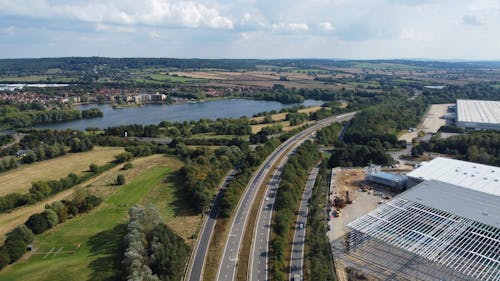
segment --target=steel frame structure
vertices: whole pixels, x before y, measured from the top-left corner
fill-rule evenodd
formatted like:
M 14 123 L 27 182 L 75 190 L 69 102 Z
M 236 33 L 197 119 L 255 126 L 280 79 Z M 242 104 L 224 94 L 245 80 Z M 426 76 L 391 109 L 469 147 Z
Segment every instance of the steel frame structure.
M 396 198 L 378 208 L 374 211 L 348 224 L 351 232 L 349 236 L 349 249 L 353 256 L 362 257 L 370 260 L 379 259 L 391 259 L 389 252 L 395 261 L 382 263 L 391 271 L 400 272 L 404 279 L 429 280 L 473 280 L 500 281 L 500 228 L 489 225 L 434 208 L 402 198 Z M 389 269 L 392 263 L 396 268 Z

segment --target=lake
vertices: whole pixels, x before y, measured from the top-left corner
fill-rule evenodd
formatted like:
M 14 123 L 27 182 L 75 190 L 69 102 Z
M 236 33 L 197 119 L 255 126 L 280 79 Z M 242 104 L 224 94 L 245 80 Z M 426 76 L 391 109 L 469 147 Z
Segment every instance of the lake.
M 92 108 L 98 108 L 104 113 L 104 117 L 100 118 L 86 119 L 35 126 L 37 128 L 64 129 L 70 128 L 71 129 L 84 130 L 88 127 L 95 127 L 103 129 L 109 127 L 130 124 L 157 124 L 164 120 L 173 121 L 187 121 L 203 119 L 232 118 L 238 118 L 244 116 L 250 117 L 255 114 L 262 112 L 274 110 L 280 111 L 282 108 L 291 107 L 299 104 L 284 104 L 273 101 L 254 100 L 246 99 L 224 99 L 220 100 L 215 100 L 202 103 L 192 103 L 168 105 L 154 104 L 147 104 L 140 107 L 131 107 L 120 109 L 113 109 L 111 105 L 107 104 L 101 104 L 81 105 L 76 108 L 80 110 Z M 301 105 L 308 106 L 313 106 L 322 105 L 325 101 L 311 100 L 305 100 Z

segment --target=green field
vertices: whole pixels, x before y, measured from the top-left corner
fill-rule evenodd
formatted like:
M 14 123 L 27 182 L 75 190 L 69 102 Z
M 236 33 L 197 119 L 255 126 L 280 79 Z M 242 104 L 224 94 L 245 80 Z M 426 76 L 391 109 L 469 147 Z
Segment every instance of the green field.
M 180 83 L 193 82 L 200 82 L 205 81 L 204 79 L 190 78 L 189 77 L 177 76 L 170 75 L 158 73 L 143 73 L 145 72 L 137 74 L 142 78 L 136 78 L 131 80 L 133 81 L 143 83 L 160 84 L 166 82 L 176 82 Z
M 363 62 L 359 62 L 361 63 L 356 63 L 352 65 L 352 67 L 357 68 L 377 69 L 384 70 L 411 70 L 424 69 L 428 69 L 428 68 L 410 65 L 393 63 L 379 63 Z
M 36 236 L 36 242 L 37 252 L 26 261 L 22 261 L 15 264 L 11 268 L 7 268 L 0 272 L 0 280 L 115 280 L 119 273 L 123 241 L 125 233 L 127 220 L 127 214 L 129 207 L 139 202 L 152 191 L 159 186 L 166 189 L 175 190 L 173 182 L 165 183 L 164 179 L 170 173 L 170 169 L 165 167 L 154 167 L 147 170 L 130 183 L 119 188 L 113 193 L 96 209 L 87 214 L 81 215 L 58 226 L 46 233 Z M 170 201 L 176 201 L 176 192 L 167 192 Z M 61 253 L 48 255 L 42 254 L 54 249 L 53 253 L 57 251 L 63 246 Z M 74 254 L 65 252 L 74 250 L 79 245 L 81 246 Z M 155 195 L 156 206 L 161 198 Z M 162 195 L 165 191 L 156 195 Z

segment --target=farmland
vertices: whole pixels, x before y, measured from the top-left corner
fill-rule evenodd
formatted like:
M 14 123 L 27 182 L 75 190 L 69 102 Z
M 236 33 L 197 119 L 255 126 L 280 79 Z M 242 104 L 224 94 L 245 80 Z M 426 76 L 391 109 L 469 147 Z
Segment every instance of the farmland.
M 114 156 L 124 151 L 123 148 L 113 147 L 95 147 L 92 151 L 74 154 L 70 154 L 60 157 L 35 163 L 30 165 L 24 166 L 14 170 L 0 174 L 0 196 L 15 192 L 20 193 L 26 193 L 31 187 L 31 183 L 35 181 L 44 180 L 56 180 L 68 175 L 70 173 L 82 174 L 86 172 L 90 164 L 94 163 L 100 166 L 114 160 Z
M 82 215 L 56 227 L 52 230 L 37 237 L 37 253 L 46 253 L 53 249 L 64 248 L 58 255 L 35 254 L 23 261 L 3 270 L 0 274 L 0 280 L 55 280 L 105 280 L 113 279 L 120 275 L 120 268 L 122 240 L 125 230 L 128 208 L 133 205 L 139 203 L 145 204 L 151 203 L 159 207 L 164 216 L 166 222 L 175 230 L 179 229 L 179 221 L 184 221 L 191 229 L 195 229 L 199 219 L 188 212 L 184 205 L 185 200 L 176 183 L 175 173 L 183 164 L 177 159 L 154 155 L 142 164 L 136 165 L 126 176 L 130 183 L 121 187 L 110 186 L 105 178 L 99 183 L 94 183 L 91 188 L 96 192 L 101 192 L 106 198 L 100 206 L 88 214 Z M 72 251 L 78 248 L 73 254 L 64 251 Z

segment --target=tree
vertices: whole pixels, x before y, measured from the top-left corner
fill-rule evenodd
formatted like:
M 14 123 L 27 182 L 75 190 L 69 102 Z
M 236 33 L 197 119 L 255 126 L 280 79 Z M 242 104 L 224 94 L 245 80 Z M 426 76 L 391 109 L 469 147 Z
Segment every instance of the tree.
M 35 237 L 33 233 L 29 228 L 24 225 L 23 225 L 16 228 L 12 231 L 7 234 L 6 237 L 6 242 L 4 243 L 8 244 L 10 240 L 11 241 L 17 240 L 21 240 L 27 243 L 31 243 L 34 239 Z
M 47 221 L 48 225 L 48 228 L 51 228 L 58 224 L 59 222 L 58 216 L 55 211 L 50 209 L 46 209 L 42 214 Z
M 0 252 L 0 270 L 6 266 L 10 263 L 10 258 L 8 253 L 3 249 L 1 249 Z
M 28 228 L 31 229 L 34 234 L 38 234 L 42 233 L 48 229 L 49 228 L 49 224 L 46 218 L 46 217 L 41 214 L 35 214 L 31 216 L 30 216 L 26 223 L 25 223 Z
M 116 179 L 116 184 L 119 185 L 124 185 L 126 182 L 126 180 L 124 176 L 125 175 L 119 174 Z
M 66 205 L 59 201 L 55 202 L 52 202 L 54 203 L 50 204 L 49 208 L 53 210 L 57 215 L 59 222 L 61 222 L 61 223 L 67 220 L 68 214 L 68 210 L 66 206 Z
M 133 156 L 132 153 L 128 152 L 124 152 L 115 156 L 116 162 L 119 163 L 127 162 L 131 160 L 132 160 Z
M 27 247 L 27 243 L 22 240 L 14 240 L 4 245 L 4 248 L 8 255 L 9 255 L 10 261 L 11 262 L 17 261 L 19 258 L 23 256 L 26 251 Z
M 98 173 L 99 172 L 99 168 L 97 164 L 93 163 L 89 165 L 89 168 L 90 172 L 94 173 Z

